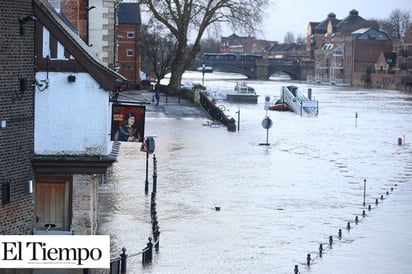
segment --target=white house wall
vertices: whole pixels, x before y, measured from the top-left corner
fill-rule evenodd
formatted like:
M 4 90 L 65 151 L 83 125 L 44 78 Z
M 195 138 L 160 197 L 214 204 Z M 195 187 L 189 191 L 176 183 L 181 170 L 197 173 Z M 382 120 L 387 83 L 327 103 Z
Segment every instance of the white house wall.
M 48 76 L 49 82 L 49 87 L 42 92 L 36 87 L 35 94 L 35 141 L 34 146 L 35 154 L 46 155 L 107 155 L 111 149 L 110 134 L 110 120 L 111 106 L 109 102 L 109 93 L 100 88 L 98 83 L 87 73 L 73 73 L 49 72 Z M 37 72 L 36 77 L 37 81 L 44 84 L 41 80 L 45 80 L 47 76 L 46 72 Z M 68 75 L 76 76 L 75 82 L 68 82 Z

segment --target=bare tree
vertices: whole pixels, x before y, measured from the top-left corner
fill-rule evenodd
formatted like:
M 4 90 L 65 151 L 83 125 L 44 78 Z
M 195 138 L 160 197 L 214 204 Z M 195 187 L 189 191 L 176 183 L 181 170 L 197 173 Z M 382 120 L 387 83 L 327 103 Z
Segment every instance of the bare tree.
M 175 55 L 177 45 L 175 37 L 169 33 L 163 33 L 161 27 L 154 22 L 150 22 L 146 25 L 142 26 L 141 45 L 142 67 L 147 73 L 155 75 L 157 81 L 156 85 L 160 85 L 160 80 L 162 80 L 167 73 L 171 72 L 172 61 Z
M 282 41 L 286 44 L 290 44 L 295 43 L 295 38 L 293 33 L 291 32 L 287 32 L 284 37 L 284 41 Z
M 177 40 L 177 46 L 171 69 L 171 78 L 169 83 L 168 92 L 173 93 L 178 90 L 181 82 L 183 72 L 189 67 L 192 61 L 200 51 L 200 41 L 205 32 L 210 26 L 225 23 L 231 25 L 233 29 L 249 32 L 255 32 L 257 24 L 261 22 L 261 17 L 269 0 L 140 0 L 146 6 L 154 18 L 165 26 Z M 189 36 L 194 38 L 192 47 L 188 49 Z
M 410 16 L 411 18 L 410 12 L 398 9 L 394 9 L 391 13 L 388 19 L 380 22 L 381 24 L 381 30 L 385 31 L 388 34 L 392 37 L 396 38 L 401 39 L 404 37 L 410 22 Z

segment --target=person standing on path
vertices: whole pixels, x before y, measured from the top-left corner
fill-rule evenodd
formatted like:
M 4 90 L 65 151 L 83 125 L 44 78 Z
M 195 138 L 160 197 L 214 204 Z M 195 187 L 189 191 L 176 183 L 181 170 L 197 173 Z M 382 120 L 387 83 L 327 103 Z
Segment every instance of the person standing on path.
M 160 105 L 159 104 L 160 98 L 160 92 L 158 88 L 156 88 L 155 92 L 156 106 Z

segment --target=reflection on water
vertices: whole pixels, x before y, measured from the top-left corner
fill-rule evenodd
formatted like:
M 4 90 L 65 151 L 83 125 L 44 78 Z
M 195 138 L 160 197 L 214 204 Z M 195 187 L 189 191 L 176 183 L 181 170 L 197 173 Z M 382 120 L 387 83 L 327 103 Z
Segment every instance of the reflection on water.
M 225 104 L 235 118 L 240 109 L 240 132 L 229 132 L 224 128 L 203 127 L 201 119 L 156 119 L 147 114 L 146 131 L 157 135 L 155 152 L 158 162 L 157 210 L 160 229 L 160 250 L 151 266 L 142 268 L 140 256 L 127 262 L 131 273 L 275 273 L 292 273 L 294 264 L 305 265 L 307 253 L 317 254 L 319 243 L 327 243 L 329 235 L 333 235 L 362 212 L 363 180 L 367 179 L 367 203 L 375 207 L 374 200 L 395 185 L 410 183 L 412 176 L 411 146 L 407 136 L 412 136 L 411 122 L 412 106 L 411 96 L 400 92 L 375 90 L 356 90 L 350 88 L 311 86 L 313 95 L 320 103 L 319 117 L 303 117 L 287 112 L 268 112 L 274 124 L 269 133 L 269 146 L 259 146 L 266 138 L 266 131 L 260 125 L 266 113 L 263 108 L 265 96 L 278 97 L 282 83 L 270 81 L 249 81 L 260 96 L 257 105 Z M 111 234 L 113 256 L 117 256 L 124 245 L 130 253 L 138 252 L 144 247 L 151 232 L 149 197 L 144 194 L 145 169 L 145 154 L 139 151 L 139 144 L 123 143 L 114 167 L 101 191 L 101 225 L 99 234 Z M 205 84 L 232 86 L 236 81 L 216 79 Z M 405 146 L 397 146 L 397 139 L 405 136 Z M 150 161 L 149 180 L 151 184 L 152 165 Z M 344 242 L 356 240 L 348 235 Z M 298 84 L 305 90 L 309 86 Z M 355 112 L 359 117 L 355 122 Z M 221 211 L 214 210 L 217 205 Z

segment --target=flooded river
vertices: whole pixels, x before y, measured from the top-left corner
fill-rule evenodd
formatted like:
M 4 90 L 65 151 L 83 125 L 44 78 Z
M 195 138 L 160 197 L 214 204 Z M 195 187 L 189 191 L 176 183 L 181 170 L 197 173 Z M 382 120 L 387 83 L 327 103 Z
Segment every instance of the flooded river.
M 274 81 L 248 81 L 259 95 L 259 104 L 230 104 L 222 102 L 230 114 L 237 120 L 240 111 L 240 131 L 228 132 L 225 127 L 215 128 L 204 126 L 205 119 L 197 118 L 174 119 L 158 117 L 149 111 L 146 115 L 146 134 L 156 134 L 157 182 L 157 208 L 160 231 L 160 250 L 154 256 L 152 265 L 141 266 L 141 255 L 128 260 L 128 273 L 293 273 L 294 265 L 298 265 L 301 273 L 317 273 L 317 265 L 327 264 L 328 254 L 344 245 L 349 247 L 362 238 L 373 237 L 373 231 L 361 234 L 355 232 L 358 227 L 365 226 L 399 193 L 412 183 L 412 95 L 398 91 L 353 89 L 349 87 L 311 86 L 304 83 L 294 83 L 305 92 L 312 87 L 312 97 L 319 101 L 319 115 L 315 117 L 300 116 L 291 112 L 267 112 L 274 123 L 268 134 L 268 146 L 259 145 L 266 142 L 267 134 L 261 123 L 266 114 L 264 107 L 264 97 L 278 98 L 281 86 L 291 83 Z M 112 256 L 118 256 L 124 246 L 129 254 L 140 252 L 144 248 L 151 233 L 150 196 L 144 193 L 145 171 L 145 153 L 139 152 L 140 144 L 122 143 L 116 163 L 101 190 L 100 224 L 99 234 L 111 234 Z M 217 88 L 233 88 L 235 80 L 206 78 L 205 85 Z M 385 222 L 374 219 L 377 231 L 385 226 Z M 325 247 L 323 259 L 318 256 L 320 243 Z M 306 265 L 307 254 L 311 254 L 312 262 L 310 269 Z M 149 181 L 152 182 L 152 156 L 150 156 Z M 329 236 L 333 236 L 334 242 L 333 250 L 328 247 Z M 337 237 L 339 228 L 344 232 L 341 240 Z M 366 207 L 362 206 L 366 184 Z M 352 231 L 345 228 L 349 221 L 352 225 Z M 410 227 L 398 227 L 403 231 L 410 231 Z M 359 216 L 359 224 L 354 224 L 355 216 Z M 388 244 L 385 249 L 397 248 Z M 366 216 L 362 218 L 362 212 L 366 208 Z M 361 273 L 375 273 L 364 269 Z M 384 199 L 375 204 L 382 194 Z M 400 137 L 403 144 L 397 145 Z

